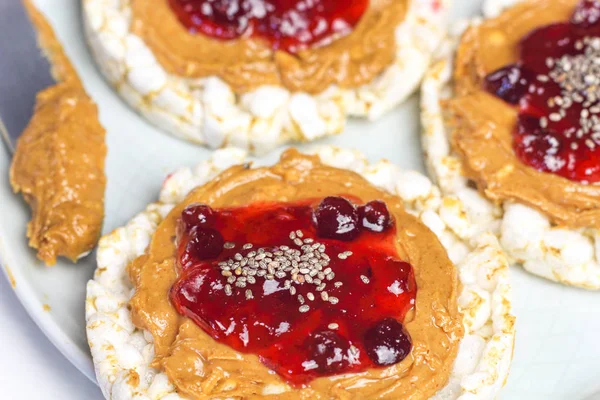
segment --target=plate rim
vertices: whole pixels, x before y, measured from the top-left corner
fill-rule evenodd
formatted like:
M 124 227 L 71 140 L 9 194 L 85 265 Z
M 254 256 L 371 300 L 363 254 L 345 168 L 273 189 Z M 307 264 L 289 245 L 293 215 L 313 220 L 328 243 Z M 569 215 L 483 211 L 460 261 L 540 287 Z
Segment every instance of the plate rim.
M 71 337 L 64 332 L 50 314 L 44 311 L 43 306 L 36 297 L 29 281 L 21 272 L 21 268 L 10 268 L 9 265 L 15 265 L 16 262 L 11 263 L 12 259 L 6 249 L 3 236 L 0 233 L 0 267 L 10 286 L 28 315 L 52 344 L 60 353 L 84 375 L 97 386 L 97 383 L 93 364 L 90 353 L 86 353 L 75 344 Z

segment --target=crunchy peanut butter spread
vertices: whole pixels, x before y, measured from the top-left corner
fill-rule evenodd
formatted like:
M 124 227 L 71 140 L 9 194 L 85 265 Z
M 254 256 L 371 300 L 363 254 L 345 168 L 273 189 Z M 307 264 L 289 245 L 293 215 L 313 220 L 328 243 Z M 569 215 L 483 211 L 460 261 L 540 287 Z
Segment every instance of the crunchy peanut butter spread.
M 26 1 L 26 5 L 33 23 L 39 31 L 41 46 L 51 59 L 57 84 L 42 91 L 37 95 L 34 115 L 17 143 L 16 150 L 10 171 L 10 181 L 15 192 L 22 192 L 25 199 L 31 206 L 33 215 L 27 230 L 30 245 L 38 251 L 38 257 L 49 265 L 55 264 L 57 256 L 64 256 L 74 261 L 80 256 L 92 250 L 100 236 L 103 217 L 105 180 L 104 167 L 106 148 L 104 141 L 105 131 L 98 121 L 97 107 L 87 95 L 76 73 L 57 40 L 50 26 L 41 14 L 30 2 Z
M 454 149 L 461 155 L 466 173 L 490 199 L 499 201 L 513 200 L 529 205 L 549 216 L 554 223 L 571 227 L 600 227 L 600 210 L 598 203 L 600 196 L 600 185 L 587 185 L 572 181 L 553 174 L 541 172 L 522 163 L 514 153 L 512 134 L 517 122 L 518 109 L 487 93 L 482 87 L 482 82 L 486 75 L 504 66 L 518 61 L 518 43 L 527 33 L 536 28 L 548 24 L 567 21 L 574 10 L 577 0 L 529 0 L 511 8 L 498 17 L 488 20 L 466 32 L 458 48 L 455 70 L 455 97 L 446 104 L 453 128 L 452 141 Z
M 178 314 L 170 302 L 168 293 L 177 276 L 174 239 L 176 223 L 184 207 L 192 202 L 202 202 L 217 208 L 239 206 L 258 201 L 289 201 L 333 195 L 350 194 L 366 202 L 375 199 L 384 199 L 396 221 L 398 254 L 413 265 L 418 289 L 415 309 L 406 317 L 405 324 L 413 340 L 413 349 L 410 355 L 400 363 L 387 368 L 369 370 L 359 374 L 318 378 L 307 387 L 278 395 L 279 399 L 426 399 L 447 383 L 463 332 L 462 319 L 457 306 L 458 281 L 456 271 L 435 235 L 414 217 L 405 211 L 400 200 L 374 187 L 356 173 L 325 166 L 316 157 L 302 155 L 293 149 L 282 155 L 280 163 L 268 168 L 250 169 L 246 166 L 232 167 L 207 184 L 194 190 L 183 202 L 176 207 L 158 227 L 146 253 L 130 264 L 128 271 L 136 290 L 130 304 L 134 325 L 149 331 L 154 338 L 155 366 L 165 371 L 180 393 L 195 399 L 205 399 L 229 397 L 253 399 L 268 393 L 279 393 L 282 389 L 290 389 L 279 376 L 271 372 L 253 354 L 242 354 L 214 340 L 191 320 Z
M 131 0 L 133 32 L 140 36 L 151 49 L 161 65 L 171 74 L 188 78 L 200 78 L 208 76 L 218 76 L 226 82 L 238 93 L 246 92 L 263 85 L 280 85 L 292 91 L 318 93 L 335 84 L 345 88 L 354 88 L 371 81 L 393 62 L 396 54 L 395 29 L 404 19 L 410 0 L 371 0 L 369 7 L 358 24 L 350 34 L 322 47 L 308 49 L 295 55 L 280 51 L 273 51 L 268 44 L 259 40 L 245 38 L 223 41 L 188 32 L 171 10 L 167 0 Z

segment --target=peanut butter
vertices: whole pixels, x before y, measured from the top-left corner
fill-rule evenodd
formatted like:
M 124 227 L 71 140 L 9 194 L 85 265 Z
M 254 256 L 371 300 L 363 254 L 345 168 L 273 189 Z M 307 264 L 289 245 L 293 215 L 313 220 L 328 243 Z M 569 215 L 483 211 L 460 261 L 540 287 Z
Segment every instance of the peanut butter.
M 351 33 L 324 46 L 307 49 L 295 55 L 280 51 L 273 51 L 267 43 L 258 39 L 246 38 L 224 41 L 210 38 L 204 35 L 190 33 L 179 21 L 166 0 L 131 0 L 133 32 L 141 37 L 150 48 L 161 65 L 171 74 L 187 78 L 201 78 L 209 76 L 218 76 L 231 86 L 236 93 L 243 93 L 264 85 L 282 86 L 292 91 L 320 93 L 332 84 L 347 88 L 354 88 L 369 82 L 385 70 L 394 61 L 396 54 L 395 29 L 404 19 L 410 0 L 371 0 L 369 7 L 358 24 Z
M 569 227 L 600 227 L 600 210 L 598 203 L 600 196 L 600 185 L 575 182 L 550 173 L 541 172 L 522 163 L 514 153 L 512 135 L 517 122 L 518 110 L 482 89 L 482 82 L 486 75 L 504 66 L 518 61 L 518 42 L 529 32 L 536 28 L 553 23 L 568 21 L 578 1 L 574 0 L 529 0 L 512 7 L 496 18 L 488 20 L 470 29 L 464 34 L 457 52 L 454 79 L 455 96 L 445 105 L 453 131 L 451 139 L 453 147 L 461 156 L 466 174 L 477 183 L 478 188 L 489 198 L 496 201 L 516 201 L 530 206 L 549 216 L 553 223 Z
M 10 172 L 10 182 L 15 192 L 22 192 L 25 199 L 31 206 L 33 215 L 27 230 L 30 245 L 38 251 L 38 257 L 49 265 L 55 264 L 57 256 L 64 256 L 74 261 L 93 249 L 100 235 L 103 220 L 105 179 L 104 164 L 106 149 L 104 142 L 105 131 L 98 121 L 98 109 L 86 93 L 74 69 L 63 51 L 50 26 L 41 14 L 30 2 L 26 1 L 26 6 L 34 25 L 38 29 L 42 48 L 50 57 L 53 67 L 53 74 L 59 83 L 44 90 L 37 95 L 34 115 L 18 141 Z
M 130 302 L 133 324 L 152 333 L 155 353 L 154 366 L 166 372 L 179 393 L 193 399 L 205 399 L 229 397 L 249 399 L 260 398 L 267 393 L 279 393 L 277 399 L 426 399 L 446 385 L 463 335 L 462 320 L 457 304 L 458 283 L 456 270 L 436 236 L 415 217 L 406 212 L 400 199 L 374 187 L 356 173 L 323 165 L 317 157 L 303 155 L 292 149 L 283 154 L 279 163 L 271 167 L 251 169 L 246 166 L 232 167 L 204 186 L 197 188 L 160 223 L 145 254 L 127 267 L 136 292 Z M 358 374 L 317 378 L 303 389 L 292 389 L 277 375 L 269 371 L 255 355 L 240 353 L 214 340 L 191 320 L 178 314 L 169 299 L 169 290 L 177 278 L 174 237 L 177 221 L 186 205 L 196 202 L 206 203 L 216 208 L 239 206 L 262 201 L 292 201 L 344 194 L 351 195 L 366 202 L 376 199 L 384 200 L 396 221 L 396 244 L 399 256 L 413 265 L 418 289 L 415 306 L 404 322 L 413 342 L 413 349 L 410 355 L 400 363 L 386 368 L 368 370 Z

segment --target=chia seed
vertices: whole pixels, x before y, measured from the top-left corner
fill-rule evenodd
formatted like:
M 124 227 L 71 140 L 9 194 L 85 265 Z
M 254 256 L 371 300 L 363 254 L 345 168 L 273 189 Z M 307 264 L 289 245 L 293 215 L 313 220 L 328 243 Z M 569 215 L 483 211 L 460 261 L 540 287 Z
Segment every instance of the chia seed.
M 284 289 L 288 290 L 291 296 L 295 296 L 300 304 L 300 312 L 307 312 L 310 308 L 305 303 L 309 301 L 316 301 L 319 297 L 323 301 L 334 305 L 339 302 L 338 298 L 329 296 L 325 290 L 327 281 L 335 279 L 335 274 L 329 264 L 330 256 L 326 254 L 327 246 L 310 238 L 305 238 L 301 230 L 289 232 L 289 238 L 292 245 L 283 245 L 272 248 L 257 248 L 251 243 L 247 243 L 241 246 L 241 250 L 233 255 L 230 259 L 222 261 L 217 264 L 221 271 L 221 275 L 227 280 L 223 290 L 227 296 L 233 295 L 233 286 L 244 290 L 246 300 L 254 299 L 251 285 L 262 285 L 259 279 L 268 280 L 280 280 Z M 303 295 L 297 293 L 297 285 L 309 284 L 314 288 Z M 352 255 L 352 251 L 346 251 L 338 254 L 339 258 L 344 259 Z M 235 243 L 227 242 L 224 247 L 230 249 L 235 248 Z M 336 282 L 335 286 L 340 287 L 342 282 Z

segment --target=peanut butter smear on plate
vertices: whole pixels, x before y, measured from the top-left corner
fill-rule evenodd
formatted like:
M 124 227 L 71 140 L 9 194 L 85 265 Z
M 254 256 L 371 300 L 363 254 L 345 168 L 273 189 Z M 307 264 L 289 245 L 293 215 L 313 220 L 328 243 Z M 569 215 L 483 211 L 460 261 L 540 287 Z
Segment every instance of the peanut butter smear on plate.
M 37 256 L 48 265 L 54 265 L 58 256 L 64 256 L 74 261 L 93 250 L 100 236 L 104 212 L 104 194 L 106 182 L 104 167 L 106 153 L 105 130 L 99 123 L 97 107 L 86 93 L 80 80 L 47 21 L 29 0 L 25 5 L 32 21 L 38 31 L 41 48 L 50 58 L 57 84 L 38 93 L 33 116 L 18 141 L 10 170 L 10 182 L 15 192 L 21 192 L 32 210 L 32 218 L 27 227 L 27 234 L 30 246 L 38 250 Z
M 159 225 L 145 254 L 134 260 L 128 267 L 129 276 L 136 290 L 130 302 L 132 320 L 137 327 L 144 329 L 152 335 L 155 355 L 153 366 L 165 372 L 180 394 L 192 399 L 236 398 L 257 399 L 267 394 L 277 394 L 277 399 L 427 399 L 447 384 L 464 331 L 457 303 L 458 281 L 457 272 L 436 236 L 415 217 L 405 211 L 401 200 L 373 186 L 355 172 L 324 166 L 316 156 L 302 155 L 295 150 L 289 150 L 282 155 L 280 162 L 270 167 L 251 169 L 246 166 L 233 166 L 210 182 L 193 190 L 181 204 L 177 205 Z M 178 219 L 183 209 L 191 203 L 205 203 L 214 208 L 242 206 L 257 202 L 291 202 L 344 194 L 353 196 L 365 202 L 377 199 L 385 201 L 396 222 L 396 246 L 400 257 L 413 265 L 417 287 L 416 305 L 403 322 L 412 339 L 413 350 L 402 362 L 388 367 L 372 369 L 359 373 L 316 378 L 303 388 L 292 388 L 278 375 L 269 370 L 254 354 L 237 352 L 228 346 L 216 341 L 190 319 L 177 313 L 169 298 L 169 292 L 178 275 L 174 238 Z

